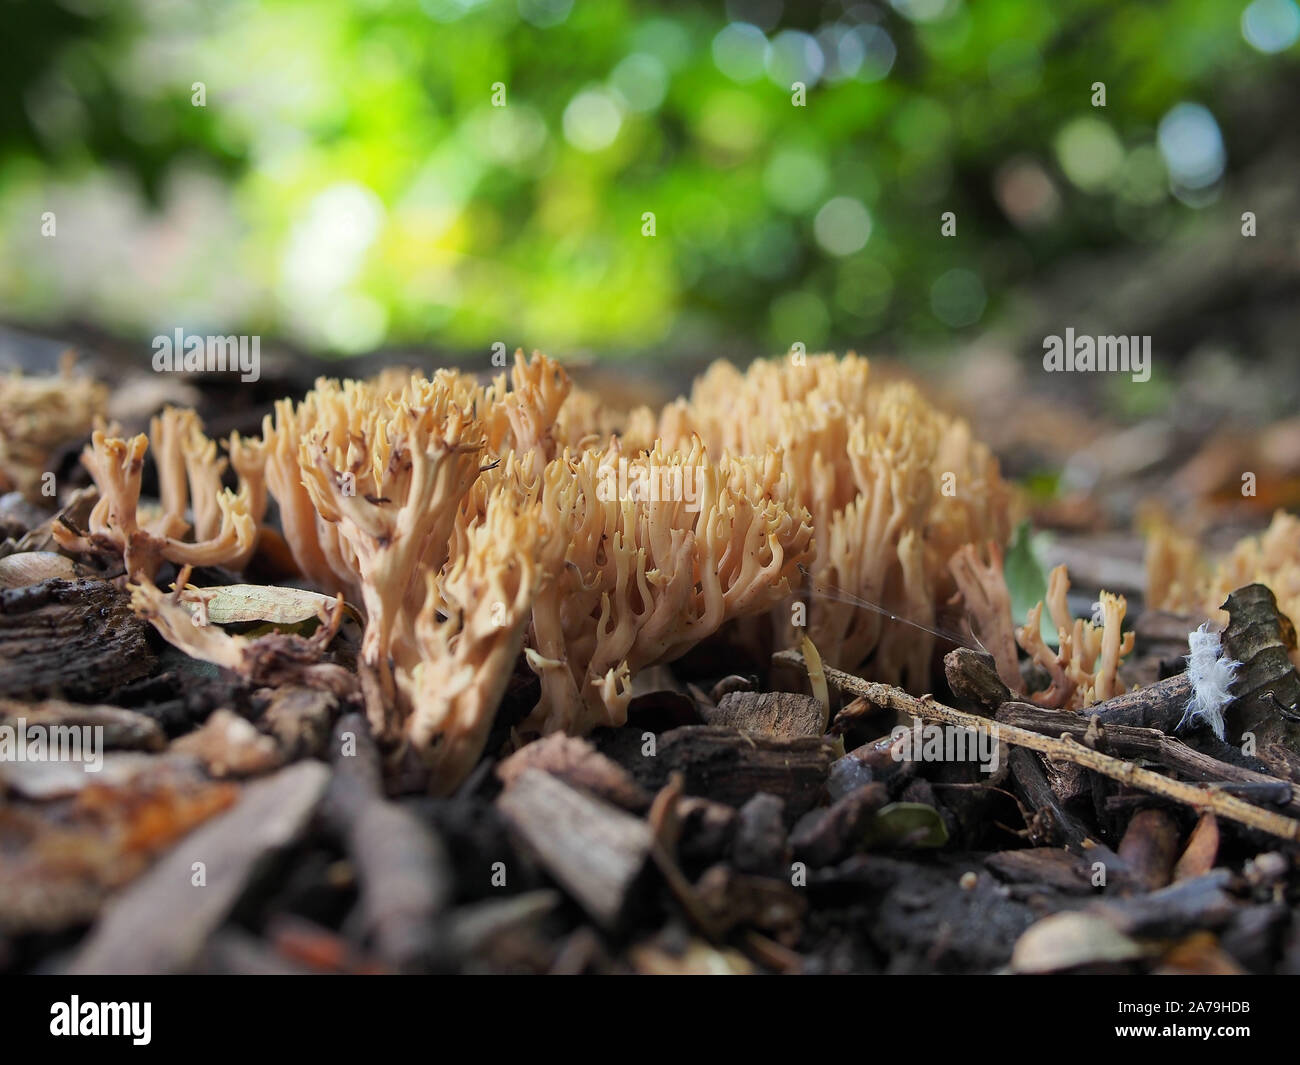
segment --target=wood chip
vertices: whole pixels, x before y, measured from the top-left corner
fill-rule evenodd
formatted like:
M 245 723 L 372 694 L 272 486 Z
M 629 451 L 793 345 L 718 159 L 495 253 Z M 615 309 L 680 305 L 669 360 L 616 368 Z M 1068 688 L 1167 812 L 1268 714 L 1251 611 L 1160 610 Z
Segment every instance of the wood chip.
M 332 724 L 339 707 L 338 698 L 330 692 L 293 685 L 286 685 L 275 688 L 258 722 L 262 730 L 274 737 L 287 758 L 321 757 L 325 755 Z
M 820 737 L 823 732 L 824 715 L 822 705 L 814 697 L 786 692 L 767 692 L 763 693 L 736 691 L 723 696 L 716 708 L 707 714 L 706 721 L 710 725 L 731 727 L 747 733 L 790 739 L 798 737 Z
M 616 929 L 630 910 L 634 890 L 648 863 L 653 838 L 647 823 L 588 795 L 541 770 L 529 768 L 496 800 L 499 810 L 550 874 L 575 898 L 598 924 L 607 929 Z
M 126 594 L 108 581 L 50 579 L 29 587 L 0 590 L 0 696 L 27 699 L 55 697 L 101 701 L 126 684 L 152 672 L 157 662 L 148 642 L 149 624 L 134 616 Z
M 818 802 L 831 761 L 839 754 L 834 743 L 813 736 L 789 739 L 743 734 L 734 729 L 711 726 L 691 726 L 673 730 L 659 737 L 654 770 L 664 776 L 674 771 L 683 773 L 687 792 L 738 807 L 760 791 L 775 795 L 784 800 L 787 823 L 792 823 Z
M 529 769 L 537 769 L 547 772 L 570 785 L 584 790 L 615 805 L 634 812 L 644 812 L 649 805 L 651 797 L 622 766 L 602 754 L 589 741 L 556 733 L 525 746 L 507 758 L 496 767 L 496 774 L 508 790 Z
M 200 728 L 174 741 L 171 750 L 197 757 L 207 768 L 211 775 L 218 778 L 252 776 L 271 771 L 283 764 L 284 758 L 274 739 L 260 732 L 247 720 L 228 710 L 216 710 Z
M 1178 826 L 1170 814 L 1160 808 L 1148 808 L 1139 811 L 1132 817 L 1118 848 L 1119 855 L 1129 866 L 1137 880 L 1148 890 L 1155 890 L 1168 885 L 1181 840 Z
M 265 780 L 249 785 L 236 807 L 190 835 L 112 903 L 69 964 L 69 974 L 170 974 L 188 971 L 198 959 L 209 936 L 221 924 L 269 857 L 298 839 L 324 793 L 329 779 L 329 769 L 318 762 L 300 762 Z M 203 862 L 204 886 L 196 886 L 194 862 Z
M 1216 818 L 1212 812 L 1206 812 L 1201 816 L 1173 870 L 1173 880 L 1178 881 L 1204 875 L 1210 872 L 1216 861 L 1220 843 L 1220 835 Z
M 101 735 L 103 748 L 154 751 L 164 749 L 167 739 L 160 726 L 150 717 L 134 711 L 112 706 L 78 704 L 57 700 L 29 703 L 0 698 L 0 726 L 18 727 L 20 718 L 28 726 L 90 728 L 102 729 Z

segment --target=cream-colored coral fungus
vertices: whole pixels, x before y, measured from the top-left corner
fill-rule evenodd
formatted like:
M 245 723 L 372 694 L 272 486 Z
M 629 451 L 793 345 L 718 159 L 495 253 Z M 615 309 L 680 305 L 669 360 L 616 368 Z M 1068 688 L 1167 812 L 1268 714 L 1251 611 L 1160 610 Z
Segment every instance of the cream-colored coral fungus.
M 967 607 L 978 628 L 981 642 L 993 657 L 1001 680 L 1015 693 L 1025 689 L 1017 659 L 1017 643 L 1050 678 L 1047 689 L 1028 695 L 1036 704 L 1055 709 L 1080 709 L 1124 692 L 1117 678 L 1122 658 L 1133 651 L 1135 634 L 1121 632 L 1126 610 L 1126 598 L 1102 590 L 1092 619 L 1072 619 L 1068 607 L 1069 578 L 1065 565 L 1056 566 L 1050 573 L 1046 598 L 1028 611 L 1024 625 L 1013 630 L 1010 597 L 1004 578 L 1001 551 L 990 545 L 988 563 L 982 562 L 972 544 L 955 553 L 949 565 Z M 1042 615 L 1045 604 L 1058 634 L 1058 647 L 1054 651 L 1041 636 Z
M 932 408 L 914 387 L 901 381 L 875 387 L 866 358 L 823 355 L 756 362 L 744 373 L 726 363 L 715 363 L 695 384 L 690 399 L 668 406 L 660 419 L 660 434 L 666 446 L 678 446 L 695 432 L 718 454 L 754 455 L 770 447 L 781 450 L 798 501 L 810 510 L 815 531 L 815 559 L 805 594 L 811 598 L 807 631 L 828 662 L 850 670 L 869 668 L 872 677 L 926 688 L 934 641 L 924 630 L 888 624 L 878 611 L 864 610 L 855 600 L 866 600 L 887 611 L 930 628 L 937 608 L 956 590 L 946 564 L 956 550 L 966 543 L 1004 542 L 1009 532 L 1008 493 L 989 450 L 972 439 L 967 425 Z M 790 644 L 793 638 L 788 607 L 774 616 L 779 642 Z
M 676 658 L 732 620 L 771 614 L 791 593 L 829 589 L 815 601 L 811 627 L 820 648 L 852 666 L 870 657 L 883 673 L 921 682 L 933 649 L 923 633 L 881 629 L 879 616 L 839 602 L 844 592 L 882 602 L 906 617 L 926 623 L 952 584 L 945 567 L 950 555 L 971 537 L 1000 539 L 1005 525 L 997 468 L 961 425 L 935 412 L 906 384 L 868 390 L 866 360 L 819 357 L 802 366 L 763 364 L 746 376 L 715 367 L 688 402 L 669 408 L 656 430 L 649 410 L 613 416 L 545 356 L 518 356 L 513 369 L 486 382 L 456 371 L 401 377 L 390 372 L 370 382 L 320 380 L 300 402 L 280 401 L 257 441 L 232 436 L 226 447 L 241 483 L 242 514 L 261 518 L 273 498 L 285 540 L 306 579 L 365 608 L 360 670 L 370 723 L 390 749 L 411 748 L 426 762 L 435 791 L 453 789 L 479 758 L 519 651 L 540 678 L 541 696 L 520 732 L 587 731 L 624 722 L 635 672 Z M 225 528 L 215 447 L 185 433 L 173 414 L 158 427 L 164 510 L 170 516 L 191 506 L 197 532 L 219 536 Z M 141 578 L 136 600 L 169 638 L 233 669 L 244 662 L 242 646 L 177 630 L 176 613 Z M 114 501 L 139 497 L 137 480 L 105 493 Z M 950 466 L 959 490 L 953 497 L 941 483 Z M 103 514 L 97 528 L 132 530 Z M 131 467 L 100 458 L 101 474 Z
M 383 668 L 404 615 L 412 616 L 422 601 L 426 574 L 438 572 L 446 562 L 452 529 L 461 498 L 478 474 L 484 441 L 471 409 L 459 405 L 455 387 L 445 378 L 413 379 L 394 400 L 351 383 L 320 382 L 313 397 L 314 417 L 300 447 L 299 460 L 303 485 L 318 517 L 337 530 L 339 559 L 331 561 L 331 568 L 341 563 L 355 573 L 368 620 L 361 654 L 370 668 Z
M 1016 630 L 1017 639 L 1032 660 L 1045 669 L 1050 679 L 1049 688 L 1030 695 L 1031 700 L 1045 707 L 1079 709 L 1110 698 L 1125 691 L 1116 678 L 1121 659 L 1134 649 L 1134 632 L 1122 633 L 1122 626 L 1126 610 L 1126 598 L 1102 590 L 1095 610 L 1101 617 L 1088 620 L 1071 618 L 1067 602 L 1069 581 L 1065 565 L 1058 565 L 1049 575 L 1046 605 L 1058 633 L 1059 646 L 1055 652 L 1042 640 L 1040 625 L 1044 602 L 1040 602 L 1028 612 L 1025 624 Z
M 957 585 L 980 642 L 993 658 L 1000 678 L 1013 692 L 1023 687 L 1018 665 L 1010 592 L 1005 581 L 1002 548 L 994 543 L 987 546 L 988 562 L 984 561 L 974 545 L 966 545 L 953 554 L 949 562 L 949 569 Z
M 104 415 L 107 403 L 107 387 L 91 378 L 76 373 L 70 352 L 62 359 L 59 375 L 34 377 L 15 372 L 0 376 L 0 492 L 18 491 L 34 501 L 40 498 L 42 479 L 60 447 L 75 444 L 89 433 L 96 420 Z
M 485 519 L 470 530 L 466 551 L 454 558 L 444 574 L 426 573 L 427 594 L 414 626 L 414 642 L 419 658 L 412 667 L 399 673 L 400 697 L 409 711 L 401 725 L 402 734 L 430 768 L 434 790 L 445 791 L 455 787 L 481 757 L 496 710 L 523 646 L 532 606 L 542 574 L 535 557 L 544 535 L 536 509 L 520 505 L 515 493 L 500 487 L 488 501 Z
M 624 724 L 630 693 L 629 676 L 649 665 L 673 660 L 729 620 L 763 612 L 787 595 L 812 542 L 807 512 L 792 501 L 792 488 L 775 451 L 758 458 L 711 458 L 697 438 L 686 449 L 671 451 L 660 446 L 639 455 L 624 455 L 615 441 L 604 453 L 591 449 L 558 457 L 544 471 L 540 501 L 544 523 L 567 531 L 565 555 L 539 592 L 533 611 L 529 661 L 541 679 L 543 697 L 524 728 L 585 733 L 595 726 Z
M 152 578 L 164 561 L 191 566 L 225 565 L 238 570 L 245 565 L 256 545 L 256 517 L 250 508 L 258 493 L 255 483 L 243 481 L 237 494 L 221 486 L 226 460 L 217 457 L 216 444 L 204 435 L 196 412 L 169 408 L 152 420 L 149 438 L 142 434 L 127 440 L 96 430 L 82 458 L 101 495 L 90 513 L 87 531 L 77 532 L 57 523 L 52 527 L 55 538 L 65 550 L 109 552 L 123 557 L 128 575 Z M 144 459 L 152 440 L 162 507 L 155 511 L 141 507 L 140 498 Z
M 1153 607 L 1212 619 L 1220 625 L 1227 625 L 1227 612 L 1221 608 L 1231 592 L 1252 582 L 1266 585 L 1275 595 L 1280 611 L 1300 625 L 1300 517 L 1278 510 L 1262 535 L 1244 537 L 1214 566 L 1205 559 L 1195 539 L 1180 533 L 1165 523 L 1159 523 L 1148 532 L 1146 560 L 1148 603 Z M 1291 654 L 1300 667 L 1300 649 Z

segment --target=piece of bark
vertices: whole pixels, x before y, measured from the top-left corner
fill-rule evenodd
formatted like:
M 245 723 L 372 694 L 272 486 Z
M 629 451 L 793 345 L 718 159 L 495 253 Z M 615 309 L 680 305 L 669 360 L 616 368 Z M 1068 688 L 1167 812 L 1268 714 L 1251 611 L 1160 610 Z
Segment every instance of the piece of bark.
M 234 808 L 183 839 L 158 863 L 112 902 L 67 967 L 70 974 L 173 974 L 189 970 L 201 954 L 205 942 L 235 906 L 255 875 L 263 871 L 269 857 L 300 838 L 327 787 L 330 772 L 321 763 L 299 762 L 262 781 L 249 785 Z M 196 887 L 194 862 L 203 862 L 205 884 Z
M 337 774 L 351 777 L 369 793 L 382 794 L 384 786 L 382 759 L 364 714 L 352 712 L 341 716 L 335 724 L 329 747 L 330 758 Z
M 1077 765 L 1048 758 L 1044 760 L 1044 766 L 1049 783 L 1062 806 L 1066 808 L 1076 808 L 1091 796 L 1093 777 L 1084 769 Z
M 1220 835 L 1216 818 L 1212 812 L 1206 812 L 1201 816 L 1173 870 L 1173 880 L 1178 881 L 1204 875 L 1210 872 L 1216 861 L 1220 843 Z
M 453 895 L 454 871 L 443 840 L 424 820 L 384 797 L 380 756 L 363 715 L 352 713 L 340 718 L 329 746 L 334 758 L 334 770 L 322 808 L 323 819 L 343 842 L 361 885 L 356 917 L 362 939 L 372 945 L 377 956 L 400 972 L 430 966 L 440 945 L 436 921 Z
M 1012 698 L 1011 691 L 999 676 L 992 656 L 985 652 L 979 652 L 969 648 L 957 648 L 944 656 L 944 670 L 949 686 L 960 706 L 985 716 L 992 716 L 999 706 Z
M 870 782 L 848 793 L 827 808 L 811 810 L 800 819 L 791 836 L 790 843 L 794 856 L 814 868 L 835 864 L 859 848 L 867 825 L 876 812 L 889 802 L 887 786 L 881 782 Z
M 1118 848 L 1118 854 L 1130 867 L 1135 878 L 1148 890 L 1156 890 L 1169 884 L 1180 841 L 1178 826 L 1172 817 L 1162 809 L 1150 807 L 1138 811 L 1131 819 Z
M 821 704 L 814 697 L 786 692 L 767 692 L 761 693 L 737 691 L 723 696 L 715 709 L 707 714 L 706 723 L 713 726 L 731 727 L 746 733 L 759 734 L 788 739 L 799 737 L 820 737 L 825 729 L 825 718 Z
M 204 764 L 211 775 L 217 778 L 254 776 L 276 769 L 284 763 L 284 756 L 273 738 L 260 732 L 247 720 L 228 710 L 221 709 L 214 712 L 199 729 L 174 741 L 170 747 L 173 751 L 194 756 Z
M 716 726 L 690 726 L 669 731 L 658 738 L 656 757 L 641 759 L 642 765 L 630 767 L 634 773 L 645 772 L 664 780 L 674 771 L 683 773 L 687 793 L 709 798 L 738 808 L 760 791 L 775 795 L 784 800 L 786 821 L 791 824 L 818 802 L 830 764 L 837 752 L 833 743 L 813 736 L 784 740 Z
M 104 749 L 157 751 L 166 747 L 166 737 L 157 723 L 147 716 L 134 711 L 112 706 L 76 704 L 54 699 L 36 703 L 28 703 L 0 698 L 0 725 L 17 728 L 20 718 L 27 726 L 38 725 L 45 727 L 99 728 Z
M 1084 854 L 1092 840 L 1093 834 L 1087 826 L 1061 806 L 1047 779 L 1042 759 L 1037 753 L 1023 748 L 1012 748 L 1008 754 L 1010 771 L 1026 796 L 1028 808 L 1034 813 L 1033 823 L 1029 825 L 1031 841 L 1063 844 L 1075 853 Z
M 0 802 L 0 836 L 4 841 L 0 862 L 0 934 L 31 932 L 56 933 L 91 921 L 109 896 L 135 879 L 160 854 L 203 821 L 228 809 L 240 795 L 233 785 L 209 781 L 191 759 L 129 752 L 109 754 L 100 773 L 88 774 L 66 763 L 0 762 L 1 770 L 27 772 L 39 769 L 66 770 L 70 787 L 61 791 L 67 800 L 55 802 Z
M 185 663 L 182 668 L 167 669 L 132 683 L 119 690 L 114 697 L 115 704 L 146 716 L 158 723 L 170 740 L 196 729 L 217 709 L 243 705 L 248 688 L 243 681 L 228 674 L 221 676 L 215 667 L 187 658 L 169 647 L 163 650 L 164 657 Z
M 167 754 L 161 757 L 147 752 L 128 751 L 105 753 L 97 771 L 87 771 L 86 763 L 66 760 L 37 761 L 0 759 L 0 790 L 8 789 L 31 800 L 43 801 L 76 795 L 93 785 L 116 787 L 128 785 L 140 777 L 175 771 L 198 779 L 204 776 L 196 759 L 180 754 Z
M 347 828 L 346 848 L 356 868 L 361 887 L 357 913 L 362 936 L 379 957 L 401 971 L 413 969 L 429 959 L 434 948 L 435 920 L 453 895 L 453 874 L 445 847 L 426 824 L 401 807 L 374 794 L 363 801 Z
M 648 824 L 537 769 L 527 769 L 497 800 L 497 806 L 510 825 L 547 870 L 601 927 L 610 930 L 618 928 L 634 906 L 636 889 L 646 869 L 653 838 Z
M 1090 908 L 1105 917 L 1121 932 L 1132 936 L 1169 938 L 1204 928 L 1212 929 L 1226 925 L 1238 908 L 1238 904 L 1224 889 L 1232 880 L 1232 872 L 1221 868 L 1203 876 L 1181 881 L 1160 890 L 1123 899 L 1093 903 Z
M 284 685 L 273 690 L 258 723 L 260 728 L 274 737 L 289 760 L 307 757 L 319 758 L 325 755 L 332 724 L 339 706 L 337 697 L 328 691 L 293 685 Z
M 445 942 L 446 959 L 451 962 L 462 962 L 469 957 L 480 955 L 498 938 L 518 935 L 520 930 L 535 924 L 552 912 L 563 901 L 560 893 L 550 889 L 541 889 L 499 899 L 492 899 L 460 907 L 448 914 L 446 919 Z
M 761 792 L 749 800 L 740 808 L 732 850 L 732 861 L 735 868 L 741 872 L 760 876 L 788 878 L 791 857 L 784 819 L 784 804 L 780 798 Z
M 496 766 L 496 775 L 508 790 L 529 768 L 539 769 L 626 810 L 639 813 L 645 811 L 649 805 L 651 797 L 622 766 L 602 754 L 588 741 L 556 732 L 523 747 Z
M 1088 861 L 1064 849 L 1041 847 L 998 852 L 985 857 L 985 865 L 1001 879 L 1011 883 L 1045 887 L 1072 894 L 1091 894 L 1096 890 L 1092 885 L 1092 869 Z
M 1096 716 L 1102 724 L 1156 729 L 1171 734 L 1181 719 L 1192 696 L 1191 684 L 1185 672 L 1144 687 L 1126 692 L 1091 706 L 1080 712 L 1090 718 Z
M 149 624 L 133 614 L 127 594 L 108 581 L 51 579 L 28 587 L 0 590 L 0 696 L 25 699 L 58 697 L 95 702 L 109 697 L 121 687 L 153 671 L 157 662 L 148 642 Z
M 1225 712 L 1228 742 L 1238 743 L 1247 731 L 1253 735 L 1256 749 L 1264 760 L 1269 760 L 1269 748 L 1276 744 L 1300 757 L 1300 678 L 1288 655 L 1296 648 L 1296 632 L 1292 621 L 1279 611 L 1272 591 L 1262 584 L 1252 584 L 1231 592 L 1224 605 L 1230 620 L 1222 635 L 1223 652 L 1242 664 L 1231 690 L 1234 697 Z M 1271 765 L 1275 772 L 1292 769 L 1293 761 L 1286 759 L 1281 766 Z
M 996 715 L 996 722 L 1054 737 L 1068 735 L 1102 752 L 1125 758 L 1135 757 L 1163 765 L 1195 780 L 1279 786 L 1290 795 L 1281 795 L 1283 806 L 1300 813 L 1300 786 L 1253 769 L 1213 757 L 1155 729 L 1108 723 L 1095 728 L 1087 710 L 1081 713 L 1050 711 L 1025 703 L 1011 702 L 1003 705 Z

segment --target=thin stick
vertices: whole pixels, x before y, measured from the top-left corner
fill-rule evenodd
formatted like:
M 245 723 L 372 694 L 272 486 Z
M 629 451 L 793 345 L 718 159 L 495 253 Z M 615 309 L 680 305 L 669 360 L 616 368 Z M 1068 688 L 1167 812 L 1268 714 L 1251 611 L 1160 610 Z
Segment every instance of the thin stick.
M 1006 701 L 997 711 L 995 718 L 1000 723 L 1019 727 L 1046 735 L 1068 733 L 1073 737 L 1116 756 L 1137 758 L 1158 762 L 1166 768 L 1226 790 L 1227 783 L 1258 788 L 1272 788 L 1279 797 L 1260 801 L 1284 807 L 1300 815 L 1300 787 L 1286 780 L 1216 759 L 1156 729 L 1107 724 L 1092 725 L 1091 706 L 1077 714 L 1049 711 L 1017 701 Z M 1085 738 L 1091 728 L 1097 737 L 1096 743 L 1089 743 Z
M 1300 842 L 1300 822 L 1256 807 L 1224 792 L 1174 780 L 1084 746 L 1067 735 L 1057 739 L 1011 725 L 998 723 L 939 704 L 929 696 L 915 697 L 891 685 L 867 681 L 824 665 L 826 679 L 844 690 L 863 697 L 876 705 L 977 732 L 1060 759 L 1074 763 L 1126 784 L 1185 804 L 1199 810 L 1211 810 L 1217 815 L 1291 842 Z M 807 669 L 802 656 L 795 651 L 781 651 L 773 656 L 774 660 Z

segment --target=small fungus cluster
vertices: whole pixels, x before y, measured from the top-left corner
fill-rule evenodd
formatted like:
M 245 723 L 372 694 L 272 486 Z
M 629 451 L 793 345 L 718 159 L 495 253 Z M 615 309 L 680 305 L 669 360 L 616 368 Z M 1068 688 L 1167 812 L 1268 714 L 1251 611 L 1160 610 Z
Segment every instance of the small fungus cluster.
M 1253 583 L 1265 584 L 1275 594 L 1279 610 L 1294 623 L 1300 623 L 1300 518 L 1279 510 L 1261 535 L 1243 537 L 1215 566 L 1207 563 L 1196 540 L 1161 522 L 1149 531 L 1146 556 L 1147 602 L 1154 608 L 1209 618 L 1220 625 L 1227 624 L 1227 612 L 1221 608 L 1231 591 Z M 1291 654 L 1300 667 L 1300 649 Z

